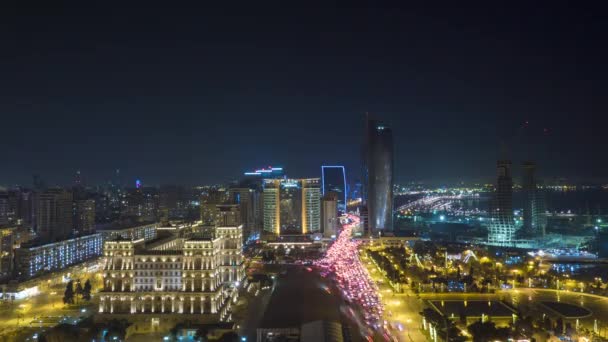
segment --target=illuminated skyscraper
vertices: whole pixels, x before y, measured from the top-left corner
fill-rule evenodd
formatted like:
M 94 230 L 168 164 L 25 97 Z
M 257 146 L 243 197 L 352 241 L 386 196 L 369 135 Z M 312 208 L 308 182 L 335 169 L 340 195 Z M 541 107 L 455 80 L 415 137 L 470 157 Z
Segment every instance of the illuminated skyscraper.
M 514 224 L 512 204 L 512 190 L 511 161 L 507 160 L 501 160 L 497 162 L 497 179 L 495 195 L 491 206 L 490 221 L 488 228 L 488 243 L 494 245 L 507 246 L 511 246 L 514 242 L 516 228 Z
M 378 121 L 368 119 L 366 122 L 366 140 L 364 150 L 364 200 L 367 204 L 369 216 L 369 230 L 371 232 L 380 230 L 387 231 L 393 231 L 393 226 L 392 222 L 393 214 L 393 139 L 391 129 L 386 125 Z
M 304 234 L 320 231 L 320 200 L 321 196 L 320 181 L 317 177 L 311 179 L 265 179 L 264 183 L 263 202 L 264 230 L 278 234 Z
M 545 203 L 544 195 L 541 190 L 537 188 L 536 173 L 536 165 L 532 162 L 523 162 L 523 174 L 522 189 L 524 202 L 523 213 L 523 227 L 526 237 L 535 237 L 544 236 L 547 220 L 545 210 Z
M 345 174 L 345 170 L 344 166 L 322 166 L 322 191 L 324 196 L 330 192 L 336 193 L 337 199 L 338 210 L 344 212 L 346 211 L 347 195 L 346 179 Z

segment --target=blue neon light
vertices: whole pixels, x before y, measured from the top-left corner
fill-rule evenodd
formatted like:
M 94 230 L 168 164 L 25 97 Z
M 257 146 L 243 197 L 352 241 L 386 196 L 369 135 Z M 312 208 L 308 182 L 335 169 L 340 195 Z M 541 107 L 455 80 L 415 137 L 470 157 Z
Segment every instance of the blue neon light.
M 346 184 L 345 167 L 343 166 L 335 165 L 327 166 L 323 165 L 322 168 L 322 191 L 324 196 L 325 194 L 325 179 L 324 181 L 325 176 L 324 169 L 327 168 L 340 168 L 342 169 L 343 179 L 344 189 L 343 193 L 344 197 L 344 203 L 343 201 L 345 208 L 344 208 L 346 211 L 346 203 L 347 205 L 346 196 L 347 198 Z

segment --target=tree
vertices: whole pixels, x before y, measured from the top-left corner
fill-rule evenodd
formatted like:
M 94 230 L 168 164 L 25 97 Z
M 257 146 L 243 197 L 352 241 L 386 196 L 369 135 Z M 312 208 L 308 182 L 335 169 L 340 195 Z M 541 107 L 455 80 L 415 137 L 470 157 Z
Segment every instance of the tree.
M 483 342 L 497 340 L 504 340 L 509 337 L 510 328 L 501 328 L 497 329 L 494 322 L 484 322 L 482 323 L 480 320 L 468 326 L 468 330 L 473 336 L 473 342 Z
M 200 327 L 198 330 L 197 328 L 194 338 L 195 341 L 206 342 L 208 341 L 207 337 L 208 333 L 208 329 L 205 327 Z
M 67 284 L 66 287 L 66 291 L 65 289 L 63 300 L 64 304 L 73 304 L 74 302 L 74 294 L 73 281 L 70 280 Z
M 75 296 L 77 300 L 79 296 L 82 297 L 83 293 L 83 288 L 81 284 L 80 280 L 78 280 L 76 286 L 75 292 L 76 296 Z
M 227 332 L 222 335 L 219 340 L 221 342 L 236 342 L 240 341 L 240 339 L 239 335 L 232 331 L 228 332 Z
M 87 280 L 85 283 L 82 294 L 82 298 L 88 301 L 90 301 L 91 297 L 91 290 L 92 286 L 91 285 L 90 280 L 87 279 Z

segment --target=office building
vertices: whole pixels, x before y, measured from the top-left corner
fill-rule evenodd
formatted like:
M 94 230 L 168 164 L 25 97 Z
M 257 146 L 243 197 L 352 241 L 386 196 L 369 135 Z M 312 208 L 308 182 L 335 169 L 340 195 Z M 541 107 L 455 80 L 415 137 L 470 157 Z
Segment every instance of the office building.
M 101 234 L 93 234 L 45 244 L 39 242 L 22 244 L 19 248 L 15 249 L 15 261 L 17 277 L 22 280 L 28 279 L 49 272 L 57 271 L 99 256 L 102 254 L 102 238 Z
M 513 185 L 511 171 L 511 161 L 507 160 L 501 160 L 497 162 L 497 180 L 495 193 L 490 210 L 490 221 L 488 227 L 488 243 L 493 245 L 504 246 L 511 246 L 514 244 L 516 229 L 514 222 L 512 204 L 512 189 Z
M 342 212 L 346 212 L 347 194 L 347 186 L 345 174 L 345 170 L 344 166 L 322 166 L 322 194 L 324 195 L 330 192 L 336 193 L 337 199 L 338 209 Z
M 523 162 L 523 169 L 522 191 L 523 197 L 523 228 L 526 237 L 531 238 L 544 236 L 547 222 L 547 219 L 545 211 L 545 199 L 542 190 L 538 188 L 536 177 L 536 165 L 532 162 Z
M 320 181 L 317 177 L 310 179 L 264 179 L 263 199 L 264 211 L 264 230 L 278 235 L 285 234 L 304 234 L 316 232 L 320 231 L 320 200 L 321 196 Z
M 393 231 L 393 139 L 391 129 L 383 123 L 368 118 L 366 121 L 366 139 L 364 149 L 364 200 L 368 208 L 369 222 L 369 228 L 370 232 L 383 231 Z
M 82 235 L 93 233 L 95 230 L 95 217 L 96 209 L 95 200 L 91 199 L 75 200 L 74 203 L 74 228 L 77 234 Z
M 337 235 L 339 223 L 338 212 L 338 194 L 331 192 L 327 192 L 320 201 L 322 202 L 321 209 L 321 213 L 322 219 L 321 226 L 321 230 L 325 238 L 335 238 Z
M 113 318 L 121 314 L 128 319 L 136 319 L 138 315 L 154 314 L 164 316 L 163 321 L 170 322 L 169 327 L 176 324 L 171 319 L 183 320 L 184 315 L 191 315 L 192 319 L 212 321 L 221 321 L 229 318 L 232 301 L 237 299 L 239 283 L 245 278 L 245 269 L 242 254 L 242 227 L 237 226 L 215 228 L 214 237 L 198 237 L 184 238 L 170 236 L 151 241 L 117 239 L 104 242 L 104 288 L 99 294 L 99 313 Z
M 41 193 L 37 194 L 36 229 L 39 239 L 46 242 L 57 241 L 67 238 L 72 235 L 73 227 L 73 200 L 72 193 L 60 188 L 49 189 Z

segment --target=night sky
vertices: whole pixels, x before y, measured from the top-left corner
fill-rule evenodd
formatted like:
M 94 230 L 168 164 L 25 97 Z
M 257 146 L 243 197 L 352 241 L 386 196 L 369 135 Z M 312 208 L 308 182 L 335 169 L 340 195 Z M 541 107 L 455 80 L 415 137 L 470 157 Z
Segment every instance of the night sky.
M 504 151 L 517 163 L 532 157 L 545 177 L 560 176 L 579 179 L 602 179 L 608 175 L 607 110 L 608 49 L 605 13 L 601 8 L 577 8 L 557 2 L 546 2 L 551 7 L 465 7 L 465 2 L 451 2 L 450 8 L 280 7 L 261 7 L 264 2 L 231 3 L 227 8 L 165 8 L 148 2 L 142 7 L 124 8 L 101 1 L 97 7 L 58 7 L 0 8 L 0 166 L 0 185 L 30 184 L 32 174 L 39 174 L 50 184 L 69 184 L 78 168 L 88 183 L 107 181 L 118 167 L 127 181 L 140 178 L 146 184 L 207 184 L 232 180 L 248 169 L 266 165 L 284 165 L 289 176 L 319 176 L 321 164 L 346 164 L 348 178 L 358 178 L 365 111 L 391 125 L 395 140 L 395 180 L 452 181 L 493 180 L 496 160 Z

